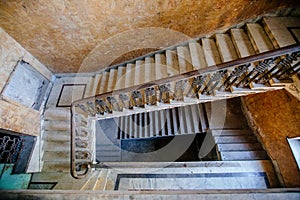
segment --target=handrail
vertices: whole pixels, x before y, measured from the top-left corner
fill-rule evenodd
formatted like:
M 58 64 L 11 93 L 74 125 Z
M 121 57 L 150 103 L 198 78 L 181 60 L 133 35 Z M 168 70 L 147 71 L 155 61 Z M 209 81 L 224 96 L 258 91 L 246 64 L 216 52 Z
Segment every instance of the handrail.
M 232 61 L 208 67 L 203 69 L 199 69 L 188 72 L 182 74 L 160 79 L 143 84 L 138 85 L 113 91 L 114 92 L 108 92 L 79 100 L 73 102 L 71 106 L 71 173 L 73 177 L 78 179 L 86 177 L 91 169 L 94 165 L 91 156 L 89 162 L 85 163 L 86 170 L 79 175 L 76 169 L 76 152 L 75 129 L 75 109 L 78 104 L 97 99 L 111 97 L 109 96 L 117 95 L 147 88 L 161 85 L 172 82 L 176 82 L 187 79 L 192 78 L 209 73 L 216 72 L 229 69 L 233 67 L 237 67 L 247 65 L 251 63 L 261 62 L 263 60 L 267 60 L 271 58 L 278 58 L 278 57 L 296 52 L 296 57 L 300 57 L 300 44 L 296 44 L 285 47 L 271 51 L 262 53 Z M 259 75 L 265 76 L 266 74 L 259 74 L 260 70 L 254 68 L 248 75 L 250 76 L 242 79 L 247 79 L 247 84 L 255 79 Z M 285 59 L 281 64 L 284 66 L 292 62 L 290 57 Z M 274 66 L 272 69 L 267 71 L 268 75 L 274 71 Z M 256 74 L 250 78 L 251 74 L 255 71 Z M 275 68 L 280 65 L 280 62 L 275 65 Z M 262 64 L 266 65 L 269 63 L 262 62 Z M 290 68 L 286 69 L 290 71 Z
M 77 179 L 81 179 L 84 178 L 88 175 L 90 170 L 91 170 L 91 164 L 93 163 L 87 163 L 86 169 L 82 174 L 78 174 L 76 168 L 76 159 L 75 144 L 76 146 L 75 139 L 75 135 L 74 118 L 75 111 L 74 110 L 73 111 L 74 107 L 71 107 L 71 166 L 70 166 L 72 178 L 73 177 Z
M 268 58 L 281 56 L 288 53 L 300 51 L 300 44 L 294 44 L 296 45 L 292 45 L 278 49 L 250 56 L 227 62 L 212 66 L 206 68 L 193 70 L 185 73 L 171 76 L 146 83 L 116 90 L 93 96 L 94 97 L 89 97 L 72 102 L 72 106 L 77 104 L 83 102 L 97 98 L 105 98 L 113 95 L 117 95 L 133 91 L 140 89 L 151 87 L 164 84 L 175 81 L 183 80 L 201 75 L 202 74 L 210 73 L 210 72 L 222 70 L 230 68 L 234 66 L 242 65 L 247 63 L 256 62 L 260 60 L 268 59 Z

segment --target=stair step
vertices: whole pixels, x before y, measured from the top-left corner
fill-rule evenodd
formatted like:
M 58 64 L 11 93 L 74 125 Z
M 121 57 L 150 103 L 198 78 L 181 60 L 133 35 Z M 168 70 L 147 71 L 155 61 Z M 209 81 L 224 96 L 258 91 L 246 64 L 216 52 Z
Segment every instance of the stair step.
M 144 78 L 145 73 L 144 62 L 143 60 L 138 60 L 135 62 L 135 66 L 134 73 L 135 73 L 134 78 L 134 85 L 138 85 L 144 83 L 144 80 L 145 76 Z
M 120 147 L 116 145 L 108 145 L 110 144 L 106 145 L 98 145 L 97 143 L 96 148 L 96 149 L 100 151 L 104 150 L 109 151 L 120 151 Z
M 99 89 L 100 85 L 99 84 L 102 77 L 102 73 L 99 73 L 95 75 L 93 87 L 92 91 L 92 95 L 94 95 L 98 94 Z
M 108 80 L 109 76 L 109 72 L 105 71 L 105 73 L 104 71 L 101 79 L 100 81 L 102 82 L 98 85 L 100 85 L 99 90 L 99 94 L 101 94 L 107 92 Z
M 221 63 L 220 55 L 219 55 L 217 47 L 213 39 L 203 38 L 202 39 L 202 43 L 204 51 L 205 58 L 208 66 L 213 66 Z
M 202 47 L 198 42 L 194 41 L 189 43 L 189 47 L 191 55 L 191 59 L 192 63 L 194 69 L 202 69 L 207 67 L 207 65 L 205 59 L 204 52 Z
M 242 130 L 237 129 L 229 130 L 224 129 L 222 130 L 211 130 L 212 135 L 215 136 L 235 136 L 244 135 L 253 136 L 253 134 L 251 130 L 247 129 L 240 129 Z
M 144 76 L 145 78 L 144 82 L 156 81 L 155 80 L 155 64 L 154 57 L 147 57 L 145 58 L 145 62 L 144 69 L 145 67 L 144 74 L 145 72 Z
M 222 62 L 226 62 L 234 60 L 238 58 L 235 48 L 233 44 L 229 35 L 227 34 L 217 34 L 215 35 L 216 41 L 216 43 L 220 53 L 220 55 Z
M 217 143 L 219 144 L 224 143 L 246 143 L 257 142 L 257 140 L 255 136 L 221 136 L 219 137 L 215 137 L 216 144 Z
M 159 79 L 168 77 L 168 73 L 166 63 L 166 56 L 163 54 L 155 54 L 155 70 L 156 80 L 160 80 Z
M 34 173 L 32 176 L 31 182 L 36 182 L 40 183 L 47 182 L 57 182 L 59 180 L 69 179 L 70 181 L 74 179 L 71 175 L 71 173 L 69 172 L 42 172 L 40 173 Z
M 262 22 L 267 33 L 273 44 L 276 48 L 284 47 L 290 45 L 295 44 L 296 42 L 287 27 L 288 23 L 294 20 L 295 18 L 291 17 L 264 17 L 262 21 Z M 300 27 L 299 18 L 296 18 L 297 23 L 298 21 L 298 25 L 294 26 L 292 27 Z
M 44 121 L 43 125 L 43 129 L 46 130 L 63 131 L 71 130 L 70 129 L 70 121 L 55 121 L 51 120 L 53 121 Z
M 86 183 L 89 180 L 90 176 L 90 175 L 88 176 L 83 179 L 74 179 L 74 177 L 72 181 L 68 180 L 65 180 L 65 182 L 58 182 L 53 189 L 54 190 L 78 190 L 82 189 L 82 188 Z
M 183 46 L 179 46 L 178 48 L 177 46 L 178 60 L 180 72 L 180 74 L 182 74 L 184 73 L 192 70 L 192 67 L 190 53 L 188 47 Z
M 44 146 L 42 147 L 46 150 L 57 151 L 70 151 L 70 141 L 44 141 Z
M 45 161 L 43 167 L 42 172 L 70 172 L 70 161 Z
M 121 89 L 124 88 L 125 84 L 125 80 L 126 68 L 125 66 L 119 66 L 117 70 L 118 70 L 117 75 L 117 79 L 115 83 L 115 90 Z
M 245 25 L 248 32 L 249 37 L 256 52 L 257 53 L 261 53 L 273 50 L 274 48 L 274 47 L 271 42 L 263 28 L 259 24 L 255 23 L 249 23 Z
M 109 75 L 107 88 L 107 92 L 113 91 L 115 86 L 115 84 L 117 80 L 117 75 L 118 71 L 116 69 L 112 69 L 109 71 Z
M 238 54 L 240 58 L 241 58 L 253 55 L 255 54 L 253 47 L 249 38 L 243 29 L 231 29 L 230 32 L 233 40 L 233 44 L 234 44 Z
M 176 52 L 172 50 L 166 50 L 166 61 L 168 76 L 171 76 L 179 74 L 180 72 L 178 60 Z
M 86 181 L 86 182 L 81 189 L 82 190 L 94 190 L 94 188 L 98 180 L 98 178 L 101 174 L 101 171 L 99 170 L 95 170 L 97 171 L 93 171 L 88 181 Z
M 97 157 L 97 161 L 102 162 L 120 162 L 121 160 L 121 154 L 119 155 L 113 155 L 103 156 L 99 156 Z
M 44 115 L 44 120 L 59 120 L 66 121 L 70 120 L 71 114 L 70 115 L 70 110 L 68 109 L 57 109 L 49 108 L 45 110 Z
M 100 174 L 98 177 L 98 178 L 94 186 L 93 190 L 105 190 L 105 188 L 107 180 L 108 173 L 108 169 L 101 169 Z
M 217 144 L 218 148 L 218 150 L 223 152 L 226 151 L 249 151 L 258 150 L 262 150 L 262 148 L 260 144 L 261 143 L 235 143 L 231 144 Z
M 44 153 L 43 160 L 46 161 L 70 161 L 70 152 L 64 151 L 45 151 Z
M 230 151 L 226 151 L 224 152 L 220 152 L 221 160 L 226 161 L 250 160 L 263 160 L 268 159 L 268 156 L 265 151 Z
M 48 131 L 44 131 L 42 138 L 43 140 L 52 141 L 70 141 L 71 138 L 70 137 L 71 131 L 67 130 L 68 131 L 58 131 L 46 130 Z

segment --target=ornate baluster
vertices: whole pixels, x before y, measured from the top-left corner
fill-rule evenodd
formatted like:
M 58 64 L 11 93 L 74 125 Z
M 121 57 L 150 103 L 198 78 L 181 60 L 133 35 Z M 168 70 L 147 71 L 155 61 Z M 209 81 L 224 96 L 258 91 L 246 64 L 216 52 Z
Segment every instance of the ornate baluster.
M 170 84 L 163 84 L 165 85 L 161 85 L 159 86 L 160 96 L 159 95 L 160 102 L 166 103 L 170 103 L 171 98 L 170 95 Z
M 227 71 L 217 71 L 217 72 L 213 74 L 209 81 L 205 86 L 201 93 L 201 94 L 208 93 L 206 94 L 211 94 L 211 93 L 216 86 L 217 88 L 217 86 L 220 82 L 222 78 L 224 78 L 225 75 Z
M 86 113 L 88 113 L 88 115 L 92 116 L 96 116 L 94 115 L 96 114 L 93 109 L 89 108 L 89 107 L 82 104 L 78 104 L 74 107 L 79 107 L 80 109 Z
M 194 91 L 194 93 L 199 100 L 199 92 L 202 91 L 201 89 L 205 83 L 207 76 L 208 75 L 201 75 L 199 76 L 194 78 L 191 89 L 195 90 Z
M 107 100 L 111 106 L 114 111 L 122 111 L 122 109 L 117 101 L 114 97 L 110 96 L 111 97 L 107 97 Z
M 108 113 L 112 113 L 112 111 L 110 107 L 106 104 L 106 102 L 101 99 L 99 99 L 95 101 L 97 105 L 98 104 L 101 108 L 102 107 L 103 110 Z
M 119 97 L 123 105 L 123 108 L 129 109 L 133 109 L 133 105 L 131 101 L 130 100 L 130 99 L 127 94 L 120 94 Z
M 88 132 L 86 130 L 82 130 L 80 127 L 79 130 L 77 126 L 75 129 L 75 133 L 77 137 L 87 137 L 88 136 Z
M 89 112 L 87 108 L 87 107 L 82 104 L 78 104 L 74 106 L 79 108 L 86 113 L 90 114 L 89 113 Z
M 80 151 L 76 151 L 75 154 L 76 159 L 90 159 L 91 157 L 91 153 L 89 151 L 85 150 L 84 151 L 78 150 Z
M 268 59 L 261 62 L 253 69 L 254 73 L 254 74 L 250 79 L 246 80 L 245 84 L 243 85 L 246 86 L 247 86 L 257 78 L 257 77 L 262 76 L 267 73 L 269 68 L 270 68 L 270 64 L 273 63 L 273 59 Z M 259 77 L 258 79 L 260 79 Z M 257 80 L 256 82 L 258 82 Z
M 100 105 L 99 105 L 97 100 L 95 100 L 95 109 L 97 114 L 100 115 L 104 115 L 105 109 Z
M 140 107 L 144 108 L 145 107 L 144 104 L 143 97 L 140 91 L 134 91 L 133 93 L 132 91 L 131 97 L 133 101 L 134 106 L 136 107 Z
M 86 140 L 81 140 L 80 138 L 76 138 L 75 141 L 75 143 L 76 147 L 83 148 L 88 148 L 88 141 Z
M 186 81 L 182 81 L 184 80 L 176 82 L 174 90 L 174 100 L 179 101 L 184 101 L 184 91 L 187 84 Z
M 254 79 L 266 71 L 270 66 L 269 67 L 269 62 L 273 61 L 273 59 L 267 59 L 261 62 L 249 73 L 240 81 L 236 84 L 236 87 L 240 87 L 238 86 L 243 85 L 245 87 L 249 85 Z
M 300 55 L 300 52 L 296 52 L 289 55 L 278 64 L 278 71 L 271 75 L 271 78 L 275 77 L 279 79 L 283 79 L 288 77 L 292 75 L 293 73 L 293 72 L 299 64 L 299 62 L 292 66 L 293 61 L 296 61 Z M 284 75 L 286 76 L 283 76 Z
M 86 102 L 89 113 L 93 116 L 97 115 L 96 114 L 95 105 L 93 102 L 89 101 L 87 102 Z
M 225 90 L 229 90 L 229 88 L 235 84 L 235 82 L 244 76 L 246 76 L 247 70 L 249 68 L 250 64 L 246 64 L 248 65 L 241 65 L 235 68 L 227 78 L 224 82 L 219 88 L 219 91 L 224 85 Z M 233 79 L 233 80 L 230 79 L 234 78 Z
M 214 80 L 215 82 L 213 86 L 211 86 L 211 87 L 208 92 L 208 93 L 212 93 L 213 90 L 218 86 L 220 82 L 223 82 L 223 83 L 220 84 L 222 85 L 224 84 L 224 79 L 227 73 L 227 70 L 223 70 L 218 72 L 214 75 Z
M 149 105 L 157 105 L 157 100 L 156 91 L 154 87 L 149 87 L 151 88 L 147 88 L 145 91 L 146 97 L 146 104 Z

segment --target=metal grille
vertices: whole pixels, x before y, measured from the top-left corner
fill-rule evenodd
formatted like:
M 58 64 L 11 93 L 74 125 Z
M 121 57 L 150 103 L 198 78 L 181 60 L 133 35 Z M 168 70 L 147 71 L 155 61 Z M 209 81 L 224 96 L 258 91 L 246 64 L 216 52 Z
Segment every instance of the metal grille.
M 1 133 L 0 136 L 0 163 L 16 163 L 18 159 L 20 151 L 21 151 L 23 143 L 21 137 L 5 134 Z

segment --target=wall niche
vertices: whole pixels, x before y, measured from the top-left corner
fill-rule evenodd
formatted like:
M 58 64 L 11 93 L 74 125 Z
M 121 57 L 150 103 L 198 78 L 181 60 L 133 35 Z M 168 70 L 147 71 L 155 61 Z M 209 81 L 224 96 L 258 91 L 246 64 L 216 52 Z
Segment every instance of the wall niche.
M 3 97 L 10 99 L 28 107 L 32 108 L 36 110 L 39 110 L 42 104 L 49 87 L 49 80 L 32 67 L 30 64 L 23 61 L 19 61 L 16 66 L 7 83 L 3 91 Z

